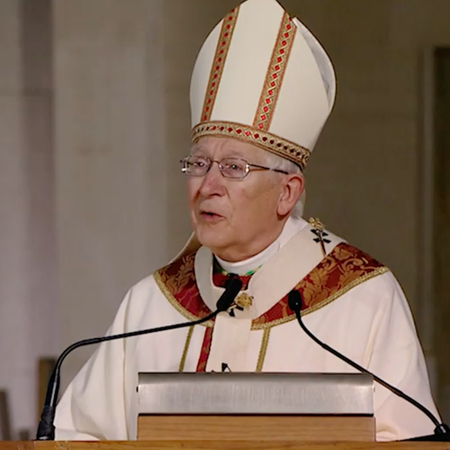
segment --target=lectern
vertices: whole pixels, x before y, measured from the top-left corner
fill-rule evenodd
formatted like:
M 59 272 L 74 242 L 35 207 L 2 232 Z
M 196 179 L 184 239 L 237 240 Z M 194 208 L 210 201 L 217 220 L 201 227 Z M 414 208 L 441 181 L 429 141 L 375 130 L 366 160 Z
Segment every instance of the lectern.
M 138 440 L 165 440 L 268 441 L 288 441 L 301 442 L 317 440 L 375 442 L 375 429 L 373 409 L 373 381 L 371 376 L 366 374 L 252 373 L 148 373 L 139 375 L 138 398 L 139 409 L 138 426 Z
M 375 443 L 375 426 L 373 410 L 373 381 L 371 376 L 363 374 L 314 374 L 226 373 L 140 373 L 137 391 L 139 408 L 137 441 L 55 442 L 0 442 L 0 450 L 166 450 L 171 449 L 198 450 L 230 449 L 277 450 L 285 449 L 294 450 L 450 450 L 450 444 L 443 442 L 409 442 Z

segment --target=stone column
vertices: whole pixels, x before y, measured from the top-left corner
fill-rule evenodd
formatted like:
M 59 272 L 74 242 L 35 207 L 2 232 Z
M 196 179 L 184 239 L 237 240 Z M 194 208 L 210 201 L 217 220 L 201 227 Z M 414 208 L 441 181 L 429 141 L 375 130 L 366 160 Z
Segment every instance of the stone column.
M 38 357 L 56 352 L 55 229 L 54 231 L 52 111 L 51 42 L 51 1 L 30 2 L 26 0 L 0 0 L 0 231 L 0 387 L 8 390 L 12 416 L 13 438 L 18 439 L 17 430 L 26 428 L 34 434 L 36 423 L 36 369 Z
M 162 69 L 162 25 L 161 16 L 162 0 L 147 1 L 143 0 L 80 0 L 74 1 L 53 1 L 55 28 L 55 107 L 57 215 L 61 324 L 61 348 L 78 339 L 104 334 L 128 288 L 167 261 L 167 189 L 168 177 L 164 137 L 165 111 Z M 72 377 L 93 349 L 79 350 L 69 358 L 63 372 L 66 380 Z

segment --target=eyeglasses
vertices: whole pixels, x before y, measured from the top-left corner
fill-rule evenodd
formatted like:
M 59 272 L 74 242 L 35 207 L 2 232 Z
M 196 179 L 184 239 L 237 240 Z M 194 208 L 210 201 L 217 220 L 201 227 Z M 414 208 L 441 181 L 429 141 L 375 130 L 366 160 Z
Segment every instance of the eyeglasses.
M 225 158 L 220 161 L 216 161 L 204 156 L 190 156 L 181 160 L 182 166 L 182 172 L 189 176 L 201 177 L 206 175 L 210 169 L 213 163 L 217 163 L 221 174 L 226 178 L 239 180 L 244 178 L 252 171 L 267 170 L 287 174 L 289 173 L 282 170 L 249 163 L 243 159 L 237 158 Z

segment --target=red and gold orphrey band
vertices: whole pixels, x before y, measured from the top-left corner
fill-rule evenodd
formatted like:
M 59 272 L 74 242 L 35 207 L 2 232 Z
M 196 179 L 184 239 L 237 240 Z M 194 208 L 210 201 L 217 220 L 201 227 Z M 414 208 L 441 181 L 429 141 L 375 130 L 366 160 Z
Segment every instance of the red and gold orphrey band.
M 310 313 L 323 307 L 359 284 L 371 278 L 385 273 L 388 269 L 365 253 L 345 243 L 341 243 L 301 280 L 294 288 L 299 291 L 303 299 L 302 315 Z M 195 276 L 195 252 L 179 259 L 154 273 L 155 281 L 163 294 L 179 313 L 189 320 L 197 320 L 210 314 L 211 312 L 202 299 L 199 292 Z M 252 330 L 259 330 L 269 328 L 295 319 L 295 315 L 288 306 L 288 297 L 287 295 L 267 312 L 252 321 Z M 213 327 L 214 319 L 202 324 L 207 327 Z
M 253 125 L 256 129 L 268 131 L 271 123 L 276 106 L 277 100 L 282 84 L 287 64 L 293 44 L 295 36 L 295 25 L 291 23 L 290 18 L 287 13 L 284 13 L 266 76 L 260 99 L 254 120 Z
M 209 121 L 211 122 L 201 123 L 194 127 L 192 131 L 192 142 L 197 142 L 202 136 L 216 136 L 233 137 L 264 149 L 291 161 L 298 165 L 304 171 L 311 154 L 309 150 L 299 145 L 275 135 L 267 131 L 263 131 L 250 126 L 231 122 Z
M 299 291 L 303 299 L 302 315 L 314 312 L 324 307 L 364 281 L 385 273 L 388 269 L 365 253 L 345 243 L 341 243 L 337 246 L 305 277 L 293 288 Z M 190 320 L 196 320 L 211 313 L 201 297 L 196 282 L 194 265 L 195 252 L 173 262 L 155 273 L 155 281 L 164 295 L 180 314 Z M 288 306 L 288 297 L 287 295 L 262 315 L 252 321 L 251 330 L 266 330 L 295 319 L 295 315 Z M 206 327 L 196 371 L 205 371 L 211 347 L 214 319 L 202 324 Z M 268 333 L 261 348 L 258 368 L 261 369 L 267 344 Z M 182 360 L 184 361 L 186 351 L 190 338 L 188 337 Z M 185 367 L 182 363 L 179 368 Z
M 213 328 L 206 328 L 201 349 L 196 369 L 196 372 L 205 372 L 206 370 L 207 363 L 210 352 L 212 342 Z
M 237 7 L 231 11 L 223 21 L 221 30 L 213 61 L 209 80 L 205 96 L 201 119 L 202 122 L 209 120 L 213 109 L 225 63 L 236 23 L 239 10 L 239 7 Z

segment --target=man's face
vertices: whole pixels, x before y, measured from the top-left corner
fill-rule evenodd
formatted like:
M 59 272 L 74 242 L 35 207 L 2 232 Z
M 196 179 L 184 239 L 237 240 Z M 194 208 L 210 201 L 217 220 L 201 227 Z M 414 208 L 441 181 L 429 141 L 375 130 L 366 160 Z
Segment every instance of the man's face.
M 207 175 L 199 177 L 188 176 L 188 191 L 190 214 L 193 227 L 201 244 L 207 246 L 218 256 L 227 261 L 238 261 L 246 259 L 260 252 L 279 236 L 286 218 L 279 215 L 279 203 L 284 187 L 283 180 L 287 175 L 269 171 L 251 171 L 245 178 L 238 180 L 226 178 L 221 174 L 217 163 L 213 163 Z M 252 164 L 265 165 L 264 159 L 265 151 L 246 143 L 231 138 L 203 137 L 192 149 L 192 156 L 203 156 L 215 161 L 222 161 L 225 157 L 241 158 Z

